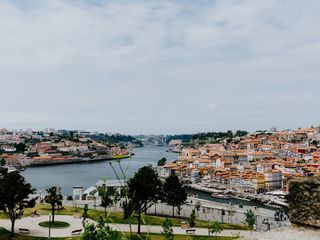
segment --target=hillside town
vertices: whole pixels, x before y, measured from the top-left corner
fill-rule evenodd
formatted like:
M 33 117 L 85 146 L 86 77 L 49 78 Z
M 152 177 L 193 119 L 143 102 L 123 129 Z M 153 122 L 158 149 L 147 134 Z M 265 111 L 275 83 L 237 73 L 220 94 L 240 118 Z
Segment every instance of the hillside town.
M 98 161 L 100 160 L 124 158 L 130 156 L 129 150 L 116 144 L 108 144 L 92 140 L 89 132 L 81 131 L 72 131 L 62 130 L 46 129 L 42 131 L 24 130 L 15 130 L 11 131 L 6 129 L 0 129 L 0 159 L 9 166 L 13 166 L 19 168 L 23 168 L 27 166 L 33 166 L 46 165 L 61 164 L 79 162 Z
M 218 143 L 214 143 L 200 144 L 196 147 L 183 147 L 177 159 L 157 168 L 159 174 L 163 179 L 173 174 L 178 175 L 180 179 L 190 183 L 190 186 L 213 193 L 226 192 L 239 194 L 245 193 L 257 195 L 263 193 L 277 190 L 278 194 L 284 196 L 288 191 L 288 184 L 290 180 L 320 175 L 320 151 L 319 147 L 320 137 L 320 127 L 312 127 L 283 131 L 266 131 L 250 133 L 245 136 L 226 139 Z

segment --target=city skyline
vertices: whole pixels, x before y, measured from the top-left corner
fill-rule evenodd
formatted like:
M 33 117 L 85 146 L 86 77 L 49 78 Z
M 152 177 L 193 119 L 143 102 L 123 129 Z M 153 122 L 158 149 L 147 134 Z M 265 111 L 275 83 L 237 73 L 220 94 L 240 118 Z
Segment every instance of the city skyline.
M 116 132 L 127 134 L 167 134 L 233 130 L 238 129 L 250 131 L 275 127 L 280 129 L 315 126 L 320 124 L 317 108 L 320 71 L 317 65 L 320 59 L 320 32 L 318 28 L 320 4 L 316 1 L 310 1 L 306 4 L 300 1 L 203 1 L 199 2 L 165 1 L 73 1 L 1 1 L 0 6 L 0 65 L 1 77 L 0 126 L 10 129 L 43 129 L 49 127 L 57 129 L 84 129 L 89 131 Z

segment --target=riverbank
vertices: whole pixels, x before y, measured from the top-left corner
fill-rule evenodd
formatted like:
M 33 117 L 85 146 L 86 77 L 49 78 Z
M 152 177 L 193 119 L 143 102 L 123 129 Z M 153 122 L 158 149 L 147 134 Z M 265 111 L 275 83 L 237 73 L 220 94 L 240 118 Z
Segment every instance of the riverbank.
M 137 170 L 142 167 L 149 164 L 155 167 L 159 159 L 165 157 L 168 161 L 176 159 L 178 155 L 174 153 L 169 153 L 165 151 L 169 148 L 167 147 L 146 146 L 139 148 L 132 148 L 134 155 L 127 158 L 117 159 L 88 162 L 74 163 L 59 165 L 46 165 L 26 168 L 21 174 L 25 177 L 27 182 L 31 183 L 32 186 L 37 189 L 38 194 L 40 192 L 45 193 L 46 186 L 60 186 L 62 189 L 62 194 L 66 196 L 68 195 L 72 195 L 73 186 L 83 186 L 85 189 L 95 185 L 97 181 L 103 177 L 105 177 L 109 180 L 117 179 L 109 163 L 111 163 L 114 168 L 119 175 L 122 176 L 119 164 L 120 164 L 125 172 L 127 178 L 132 177 Z
M 29 163 L 24 166 L 25 168 L 28 167 L 34 167 L 49 166 L 58 165 L 69 164 L 80 163 L 78 164 L 85 163 L 92 163 L 102 161 L 119 160 L 129 158 L 134 154 L 129 154 L 127 155 L 118 155 L 109 157 L 105 157 L 85 158 L 66 158 L 62 160 L 50 160 L 43 162 L 38 162 L 40 161 L 35 162 L 35 161 Z
M 288 204 L 279 200 L 276 196 L 270 196 L 262 194 L 259 195 L 255 194 L 237 192 L 233 192 L 226 194 L 225 192 L 229 191 L 224 189 L 210 188 L 204 187 L 197 184 L 189 184 L 188 187 L 190 193 L 197 194 L 196 191 L 200 192 L 205 193 L 211 196 L 210 198 L 206 197 L 207 201 L 208 200 L 223 202 L 230 203 L 235 204 L 233 203 L 244 205 L 264 207 L 266 208 L 275 209 L 283 207 L 288 207 Z

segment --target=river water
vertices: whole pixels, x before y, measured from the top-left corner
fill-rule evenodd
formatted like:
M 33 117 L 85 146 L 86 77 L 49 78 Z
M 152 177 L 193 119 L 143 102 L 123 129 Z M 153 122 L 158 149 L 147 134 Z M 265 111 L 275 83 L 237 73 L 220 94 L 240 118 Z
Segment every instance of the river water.
M 110 180 L 112 179 L 116 179 L 115 173 L 109 163 L 111 162 L 114 167 L 116 173 L 121 177 L 123 176 L 119 167 L 117 160 L 105 161 L 87 163 L 77 163 L 61 165 L 30 167 L 21 173 L 26 179 L 38 192 L 44 193 L 47 186 L 61 186 L 63 195 L 72 195 L 73 186 L 83 186 L 85 189 L 91 186 L 94 186 L 97 181 L 103 177 L 105 177 Z M 142 167 L 149 164 L 155 167 L 157 164 L 158 160 L 164 157 L 169 161 L 177 159 L 178 155 L 176 153 L 168 152 L 169 147 L 164 147 L 147 145 L 147 146 L 140 148 L 133 148 L 134 155 L 127 159 L 120 160 L 120 163 L 128 178 L 132 177 L 137 170 Z M 216 202 L 230 204 L 240 204 L 250 206 L 263 206 L 261 204 L 235 199 L 218 199 L 214 198 L 209 194 L 189 189 L 187 193 L 196 194 L 199 198 Z
M 61 186 L 63 195 L 71 195 L 73 186 L 83 186 L 85 189 L 91 186 L 94 186 L 97 181 L 103 177 L 110 179 L 117 179 L 109 163 L 111 161 L 116 171 L 122 178 L 122 175 L 117 160 L 110 161 L 104 161 L 88 163 L 79 163 L 59 165 L 32 167 L 27 168 L 22 174 L 31 185 L 39 191 L 44 193 L 47 186 Z M 177 158 L 177 153 L 167 152 L 168 147 L 152 146 L 148 145 L 148 146 L 133 149 L 134 155 L 127 159 L 122 159 L 120 163 L 125 172 L 127 168 L 126 175 L 131 178 L 137 170 L 142 167 L 149 164 L 156 166 L 158 160 L 164 157 L 169 161 Z

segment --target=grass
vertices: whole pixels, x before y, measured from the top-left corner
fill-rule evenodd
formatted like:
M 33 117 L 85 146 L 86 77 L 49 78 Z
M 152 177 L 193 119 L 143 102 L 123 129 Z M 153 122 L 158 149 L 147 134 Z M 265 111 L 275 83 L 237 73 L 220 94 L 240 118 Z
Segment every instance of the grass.
M 36 211 L 41 215 L 47 215 L 51 213 L 51 209 L 50 205 L 44 204 L 43 205 L 38 204 L 34 208 L 25 210 L 24 216 L 30 216 Z M 142 224 L 149 225 L 161 225 L 166 217 L 147 215 L 142 214 Z M 81 208 L 77 208 L 69 206 L 65 206 L 61 211 L 56 211 L 55 215 L 76 215 L 81 216 L 83 209 Z M 113 223 L 126 223 L 123 217 L 123 213 L 119 212 L 109 212 L 108 214 L 107 221 Z M 232 224 L 224 223 L 224 229 L 241 230 L 251 230 L 246 226 L 238 224 Z M 104 216 L 104 212 L 99 210 L 89 209 L 88 213 L 90 219 L 96 220 L 100 216 Z M 195 220 L 195 227 L 199 227 L 206 228 L 208 227 L 208 221 Z M 172 222 L 174 226 L 180 226 L 179 219 L 177 218 L 169 218 Z M 137 218 L 134 218 L 132 223 L 137 225 Z M 0 218 L 7 218 L 5 215 L 0 213 Z
M 43 205 L 38 204 L 34 208 L 25 210 L 24 216 L 30 216 L 36 211 L 42 215 L 47 215 L 51 213 L 51 209 L 50 205 L 44 204 Z M 142 224 L 149 225 L 161 225 L 166 217 L 147 215 L 142 214 Z M 62 210 L 56 211 L 55 215 L 76 215 L 81 216 L 83 210 L 82 208 L 78 208 L 66 206 Z M 107 221 L 113 223 L 126 223 L 123 217 L 123 213 L 119 212 L 109 212 L 108 214 Z M 224 229 L 243 230 L 251 230 L 246 226 L 238 224 L 234 224 L 224 223 Z M 89 209 L 88 213 L 90 219 L 96 220 L 100 216 L 104 216 L 104 212 L 99 210 Z M 208 221 L 195 220 L 196 227 L 208 228 Z M 177 218 L 169 218 L 172 222 L 174 226 L 180 226 L 179 219 Z M 137 218 L 134 218 L 132 224 L 138 224 Z M 0 218 L 6 218 L 5 215 L 0 213 Z
M 66 222 L 60 221 L 55 221 L 53 225 L 52 221 L 50 225 L 49 221 L 43 221 L 45 222 L 41 222 L 40 221 L 39 226 L 49 228 L 49 226 L 52 228 L 66 228 L 70 226 L 70 224 Z

